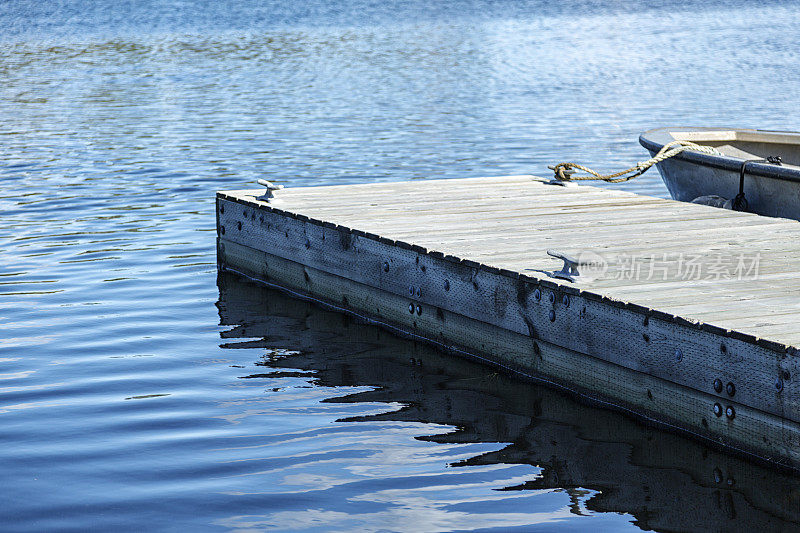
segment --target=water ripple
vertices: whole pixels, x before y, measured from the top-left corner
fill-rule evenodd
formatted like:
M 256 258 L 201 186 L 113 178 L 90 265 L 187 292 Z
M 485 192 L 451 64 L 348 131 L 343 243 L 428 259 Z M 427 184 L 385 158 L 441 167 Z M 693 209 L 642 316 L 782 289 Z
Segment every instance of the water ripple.
M 213 191 L 247 186 L 262 176 L 292 186 L 547 172 L 546 165 L 569 159 L 612 170 L 644 158 L 635 138 L 642 130 L 666 124 L 717 124 L 791 130 L 800 117 L 791 97 L 798 84 L 798 10 L 790 2 L 636 2 L 610 6 L 589 0 L 505 2 L 234 2 L 19 2 L 0 5 L 0 213 L 0 401 L 3 520 L 9 530 L 377 530 L 529 529 L 789 530 L 800 520 L 796 479 L 758 467 L 486 370 L 227 276 L 217 280 Z M 665 197 L 658 176 L 647 175 L 620 187 Z M 716 485 L 717 472 L 733 484 Z

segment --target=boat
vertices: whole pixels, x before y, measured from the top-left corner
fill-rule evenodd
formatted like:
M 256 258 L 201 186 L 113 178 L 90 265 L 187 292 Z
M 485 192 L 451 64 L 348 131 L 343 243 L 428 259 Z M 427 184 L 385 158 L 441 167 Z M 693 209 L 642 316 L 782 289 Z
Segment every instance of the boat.
M 769 216 L 800 220 L 800 132 L 748 129 L 667 127 L 649 130 L 640 135 L 640 144 L 654 156 L 664 145 L 676 141 L 689 142 L 717 149 L 715 155 L 687 149 L 657 164 L 661 177 L 674 200 L 709 204 Z

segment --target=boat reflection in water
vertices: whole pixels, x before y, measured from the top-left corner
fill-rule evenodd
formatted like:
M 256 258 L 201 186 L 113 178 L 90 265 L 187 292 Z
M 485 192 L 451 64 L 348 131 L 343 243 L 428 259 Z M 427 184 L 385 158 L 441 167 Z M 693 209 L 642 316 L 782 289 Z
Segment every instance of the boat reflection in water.
M 572 513 L 625 513 L 634 517 L 634 524 L 645 530 L 772 530 L 794 530 L 800 520 L 800 475 L 776 470 L 723 452 L 691 439 L 639 423 L 619 413 L 587 404 L 547 387 L 498 373 L 494 369 L 436 350 L 424 344 L 400 338 L 377 327 L 226 274 L 219 275 L 221 324 L 233 327 L 223 334 L 223 348 L 247 347 L 284 348 L 286 357 L 266 357 L 256 362 L 264 373 L 243 375 L 256 378 L 296 369 L 313 372 L 310 382 L 319 387 L 371 387 L 366 391 L 343 396 L 331 394 L 327 402 L 375 403 L 402 404 L 399 410 L 349 418 L 347 422 L 413 422 L 454 426 L 450 432 L 416 438 L 437 443 L 499 443 L 495 451 L 478 454 L 445 467 L 505 464 L 531 465 L 542 470 L 528 481 L 502 487 L 503 491 L 556 490 L 568 493 Z

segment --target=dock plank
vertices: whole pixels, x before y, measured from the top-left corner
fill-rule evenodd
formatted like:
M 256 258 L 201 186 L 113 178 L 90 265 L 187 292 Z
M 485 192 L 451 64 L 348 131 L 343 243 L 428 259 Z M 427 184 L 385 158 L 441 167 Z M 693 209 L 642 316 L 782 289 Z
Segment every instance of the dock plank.
M 765 278 L 745 289 L 743 300 L 731 300 L 729 291 L 742 289 L 740 280 L 679 280 L 672 273 L 666 279 L 630 280 L 601 279 L 580 287 L 585 290 L 596 288 L 645 306 L 653 306 L 664 293 L 688 285 L 698 285 L 705 300 L 703 316 L 746 305 L 748 300 L 792 290 L 800 291 L 800 281 L 796 274 L 800 265 L 800 226 L 794 221 L 769 218 L 592 187 L 557 187 L 529 175 L 492 178 L 475 178 L 301 188 L 278 191 L 276 207 L 289 209 L 311 217 L 397 240 L 406 240 L 428 249 L 477 260 L 499 268 L 528 273 L 560 268 L 560 262 L 544 254 L 549 247 L 569 252 L 584 251 L 609 255 L 683 254 L 705 256 L 717 253 L 748 255 L 759 251 L 765 254 L 758 265 Z
M 579 247 L 588 241 L 597 244 L 588 250 L 611 254 L 656 252 L 668 253 L 683 249 L 686 253 L 707 254 L 719 251 L 751 253 L 745 246 L 749 244 L 758 245 L 765 250 L 791 253 L 800 249 L 797 224 L 792 221 L 773 219 L 689 204 L 684 204 L 622 192 L 590 187 L 556 187 L 528 176 L 513 176 L 502 178 L 474 178 L 458 180 L 429 180 L 364 185 L 302 188 L 279 191 L 277 205 L 292 200 L 287 206 L 304 214 L 338 224 L 347 225 L 394 239 L 411 239 L 416 235 L 415 243 L 428 248 L 485 260 L 498 267 L 513 270 L 541 269 L 553 266 L 554 260 L 545 258 L 533 264 L 526 258 L 526 267 L 511 258 L 535 247 L 537 239 L 546 247 L 558 242 L 563 249 Z M 471 219 L 454 218 L 438 209 L 443 205 L 459 205 Z M 475 191 L 480 191 L 493 202 L 475 205 Z M 636 237 L 628 239 L 624 229 L 631 225 L 636 225 Z M 765 231 L 779 232 L 780 239 L 764 239 Z M 788 262 L 783 266 L 790 280 L 793 263 Z M 375 213 L 371 213 L 364 199 L 381 209 Z M 608 288 L 620 284 L 596 282 L 596 287 Z M 537 202 L 538 209 L 529 205 L 529 198 L 545 198 Z M 583 207 L 584 212 L 573 213 L 568 207 Z M 420 196 L 433 192 L 442 194 L 429 198 Z M 397 211 L 386 210 L 386 206 L 397 205 Z M 515 228 L 514 237 L 508 237 L 509 228 Z M 498 213 L 490 208 L 494 205 L 503 209 Z M 416 213 L 428 213 L 421 221 Z M 524 221 L 537 221 L 535 228 Z M 669 290 L 671 286 L 663 286 L 657 290 Z M 581 228 L 581 235 L 574 235 L 577 228 Z M 470 233 L 460 238 L 466 228 Z M 632 216 L 628 210 L 639 210 Z M 797 246 L 786 245 L 797 241 Z

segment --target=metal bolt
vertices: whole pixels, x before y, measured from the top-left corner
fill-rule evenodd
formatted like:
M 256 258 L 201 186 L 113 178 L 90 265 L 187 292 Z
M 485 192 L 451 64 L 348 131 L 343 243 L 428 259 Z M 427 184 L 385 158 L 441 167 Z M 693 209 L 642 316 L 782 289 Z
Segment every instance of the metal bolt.
M 384 272 L 388 272 L 390 267 L 388 262 L 384 262 L 383 266 L 383 270 Z
M 733 406 L 728 406 L 726 409 L 725 413 L 727 418 L 731 420 L 735 418 L 736 415 L 735 410 Z
M 416 309 L 417 315 L 421 315 L 422 311 L 421 307 L 418 305 L 417 304 Z
M 223 214 L 224 214 L 224 205 L 221 205 L 219 209 L 220 213 Z
M 412 303 L 410 304 L 409 305 L 409 311 L 412 315 L 414 312 L 415 308 L 413 303 Z
M 714 480 L 716 484 L 722 483 L 723 479 L 723 476 L 721 471 L 719 468 L 715 468 L 713 472 Z
M 220 233 L 223 235 L 225 235 L 225 228 L 224 226 L 220 226 Z
M 713 406 L 713 411 L 716 417 L 721 417 L 723 413 L 723 409 L 721 405 L 722 404 L 716 403 Z
M 237 224 L 238 230 L 241 230 L 242 228 L 242 224 L 240 220 Z
M 783 389 L 784 385 L 783 380 L 779 377 L 776 379 L 775 386 L 778 392 L 781 392 Z
M 728 382 L 726 386 L 726 392 L 728 396 L 733 397 L 735 395 L 736 391 L 735 385 L 731 382 Z
M 565 307 L 569 307 L 570 303 L 570 299 L 568 295 L 564 294 L 562 298 L 562 302 Z
M 713 385 L 714 390 L 718 393 L 722 393 L 723 386 L 722 381 L 718 378 L 714 380 Z
M 445 291 L 449 291 L 450 289 L 450 284 L 449 280 L 445 280 L 444 285 Z
M 540 301 L 541 299 L 541 292 L 537 287 L 534 292 L 534 296 L 535 300 Z
M 555 293 L 550 293 L 548 297 L 550 303 L 552 304 L 555 302 L 556 296 L 555 298 Z
M 556 318 L 555 311 L 551 309 L 549 312 L 549 318 L 551 322 L 554 322 Z
M 409 288 L 409 295 L 412 296 L 414 295 L 414 288 L 415 287 L 411 286 Z
M 416 290 L 416 296 L 418 299 L 421 295 L 421 291 L 419 287 Z
M 682 361 L 683 355 L 681 350 L 680 349 L 676 349 L 675 352 L 675 358 L 677 362 L 678 362 Z
M 306 249 L 310 248 L 311 244 L 310 240 L 308 239 L 306 239 L 305 243 L 305 247 Z

